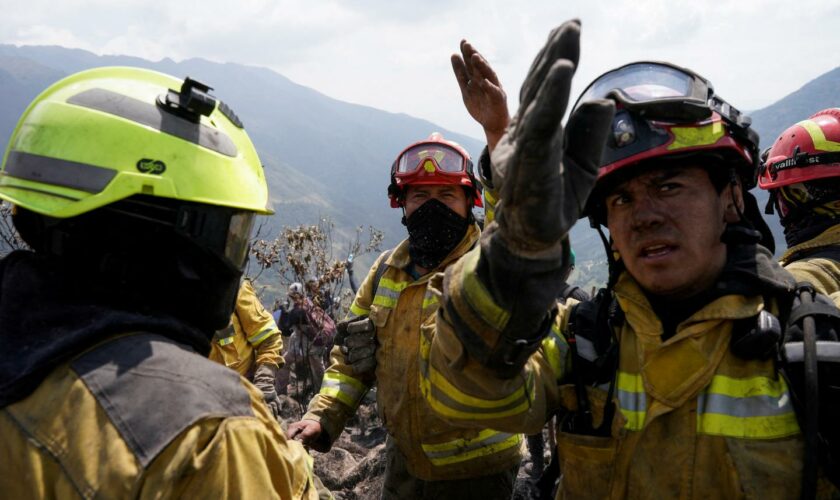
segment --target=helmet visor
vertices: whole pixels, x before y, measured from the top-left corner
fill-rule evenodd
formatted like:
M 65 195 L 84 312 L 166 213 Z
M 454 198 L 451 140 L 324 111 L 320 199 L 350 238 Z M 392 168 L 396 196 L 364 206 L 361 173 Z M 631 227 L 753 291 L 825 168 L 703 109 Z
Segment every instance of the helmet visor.
M 621 104 L 623 108 L 650 119 L 680 123 L 695 122 L 709 118 L 713 110 L 710 104 L 714 93 L 708 81 L 691 71 L 665 63 L 651 62 L 640 62 L 630 64 L 608 72 L 598 78 L 588 86 L 576 103 L 575 108 L 582 102 L 607 98 Z
M 634 103 L 639 104 L 669 98 L 692 98 L 695 76 L 673 67 L 655 63 L 636 63 L 628 65 L 607 73 L 595 80 L 584 92 L 578 102 L 583 102 L 610 97 L 614 91 L 619 91 L 624 103 Z
M 248 255 L 251 232 L 256 214 L 254 212 L 237 210 L 224 207 L 196 204 L 184 204 L 179 207 L 175 224 L 175 231 L 221 259 L 234 269 L 241 270 L 244 266 Z
M 255 212 L 243 211 L 234 213 L 231 217 L 227 232 L 227 237 L 224 252 L 224 257 L 231 263 L 240 267 L 245 264 L 249 249 L 249 243 L 255 217 Z
M 397 160 L 396 175 L 411 173 L 423 168 L 430 172 L 436 169 L 437 171 L 447 173 L 460 173 L 465 172 L 467 163 L 467 158 L 456 149 L 442 144 L 423 143 L 414 146 L 404 151 Z

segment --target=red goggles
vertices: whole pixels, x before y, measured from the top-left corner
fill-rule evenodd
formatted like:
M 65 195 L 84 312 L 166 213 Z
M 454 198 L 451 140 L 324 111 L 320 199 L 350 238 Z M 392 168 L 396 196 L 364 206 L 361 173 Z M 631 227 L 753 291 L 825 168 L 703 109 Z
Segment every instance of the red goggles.
M 469 159 L 464 154 L 453 147 L 439 143 L 422 143 L 410 147 L 401 153 L 396 162 L 395 176 L 400 177 L 415 173 L 421 169 L 430 174 L 436 172 L 444 174 L 462 174 L 467 171 Z

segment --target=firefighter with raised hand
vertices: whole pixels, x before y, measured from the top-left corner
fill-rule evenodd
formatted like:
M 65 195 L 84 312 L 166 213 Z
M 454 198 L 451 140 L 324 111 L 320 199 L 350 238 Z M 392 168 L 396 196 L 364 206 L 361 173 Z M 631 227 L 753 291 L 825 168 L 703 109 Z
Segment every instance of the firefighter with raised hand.
M 809 282 L 822 294 L 835 294 L 840 291 L 840 181 L 840 108 L 830 108 L 818 112 L 809 118 L 792 125 L 779 136 L 768 151 L 758 173 L 758 186 L 771 192 L 767 212 L 777 211 L 783 228 L 788 249 L 780 259 L 781 264 L 800 281 Z
M 358 291 L 347 319 L 339 325 L 331 366 L 326 372 L 320 393 L 310 402 L 308 411 L 301 421 L 290 425 L 288 434 L 321 451 L 327 450 L 338 437 L 372 385 L 377 384 L 377 401 L 379 413 L 390 436 L 386 446 L 387 462 L 382 497 L 392 499 L 452 498 L 457 499 L 510 498 L 521 458 L 522 435 L 486 429 L 465 429 L 446 423 L 431 412 L 421 394 L 418 360 L 428 351 L 434 331 L 434 318 L 438 311 L 438 297 L 429 287 L 430 280 L 474 247 L 481 233 L 472 216 L 471 207 L 482 204 L 470 157 L 461 146 L 434 133 L 428 139 L 410 145 L 398 155 L 391 168 L 391 183 L 388 192 L 392 208 L 402 208 L 408 238 L 378 258 Z
M 465 426 L 486 426 L 510 432 L 534 433 L 558 410 L 565 411 L 556 436 L 561 472 L 558 498 L 791 498 L 816 494 L 816 482 L 806 481 L 811 469 L 789 387 L 777 369 L 777 348 L 782 336 L 777 315 L 792 296 L 795 281 L 760 243 L 767 237 L 756 216 L 755 203 L 746 192 L 758 161 L 757 138 L 745 117 L 715 94 L 709 82 L 691 71 L 666 63 L 632 63 L 602 75 L 589 86 L 570 115 L 565 133 L 560 127 L 568 91 L 543 99 L 547 88 L 568 86 L 577 61 L 579 24 L 571 21 L 554 32 L 532 66 L 521 93 L 519 110 L 492 155 L 492 180 L 500 195 L 496 219 L 482 235 L 480 246 L 449 267 L 441 280 L 432 283 L 443 295 L 431 348 L 420 363 L 425 398 L 440 417 Z M 585 209 L 594 223 L 609 228 L 608 254 L 612 257 L 609 285 L 590 302 L 555 303 L 561 273 L 568 260 L 563 241 L 598 175 Z
M 0 461 L 3 465 L 0 488 L 8 498 L 317 498 L 309 458 L 301 444 L 289 441 L 264 403 L 262 393 L 237 373 L 207 359 L 214 332 L 228 324 L 240 284 L 255 215 L 269 213 L 267 185 L 257 153 L 234 112 L 209 94 L 209 87 L 188 78 L 184 81 L 148 70 L 131 68 L 101 68 L 73 74 L 49 87 L 27 108 L 13 133 L 2 164 L 0 198 L 15 205 L 14 225 L 32 250 L 15 251 L 0 261 L 0 430 Z

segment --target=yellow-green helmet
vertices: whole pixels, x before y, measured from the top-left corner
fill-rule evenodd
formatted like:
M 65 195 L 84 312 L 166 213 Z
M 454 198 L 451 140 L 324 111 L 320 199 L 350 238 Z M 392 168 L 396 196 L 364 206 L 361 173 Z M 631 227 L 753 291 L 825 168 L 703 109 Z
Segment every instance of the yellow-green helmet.
M 17 206 L 14 225 L 33 250 L 73 277 L 91 298 L 118 308 L 171 315 L 209 332 L 228 324 L 247 255 L 251 229 L 256 213 L 269 214 L 267 183 L 257 153 L 235 113 L 208 93 L 211 88 L 188 78 L 183 81 L 146 69 L 111 67 L 80 72 L 55 83 L 35 99 L 22 115 L 6 150 L 0 172 L 0 198 Z
M 267 184 L 259 158 L 239 119 L 223 104 L 208 96 L 208 87 L 189 79 L 184 81 L 150 70 L 125 67 L 107 67 L 80 72 L 59 81 L 40 94 L 29 106 L 20 119 L 6 150 L 0 175 L 0 198 L 31 211 L 55 218 L 73 217 L 138 194 L 227 207 L 269 215 Z

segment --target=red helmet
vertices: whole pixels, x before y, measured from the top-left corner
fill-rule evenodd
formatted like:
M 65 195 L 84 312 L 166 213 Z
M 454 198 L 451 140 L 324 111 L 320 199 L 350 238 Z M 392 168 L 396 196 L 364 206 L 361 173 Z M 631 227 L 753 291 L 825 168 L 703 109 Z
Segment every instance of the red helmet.
M 391 183 L 387 189 L 392 208 L 404 207 L 404 190 L 407 185 L 456 185 L 468 187 L 472 193 L 473 206 L 483 207 L 480 188 L 473 173 L 473 164 L 468 153 L 457 143 L 445 140 L 441 134 L 433 133 L 425 140 L 417 142 L 407 147 L 398 155 L 391 168 Z
M 809 118 L 786 129 L 777 139 L 767 153 L 766 158 L 759 169 L 758 182 L 760 188 L 768 190 L 803 182 L 833 177 L 840 177 L 840 108 L 831 108 L 817 112 Z
M 749 142 L 735 136 L 730 125 L 717 112 L 705 119 L 688 123 L 677 123 L 642 118 L 619 107 L 613 125 L 614 137 L 610 139 L 604 149 L 602 160 L 598 175 L 598 180 L 622 168 L 655 158 L 692 153 L 706 152 L 717 154 L 734 166 L 746 184 L 750 184 L 756 158 L 757 144 Z
M 758 162 L 758 135 L 750 128 L 751 120 L 714 93 L 712 85 L 708 80 L 688 69 L 662 62 L 643 61 L 625 65 L 601 75 L 584 90 L 575 107 L 586 101 L 605 98 L 615 100 L 617 109 L 612 125 L 612 133 L 604 147 L 596 188 L 603 184 L 603 179 L 620 170 L 654 158 L 677 157 L 686 154 L 711 154 L 738 171 L 746 190 L 754 186 L 755 169 Z M 598 202 L 598 194 L 591 196 L 584 215 L 591 215 Z

